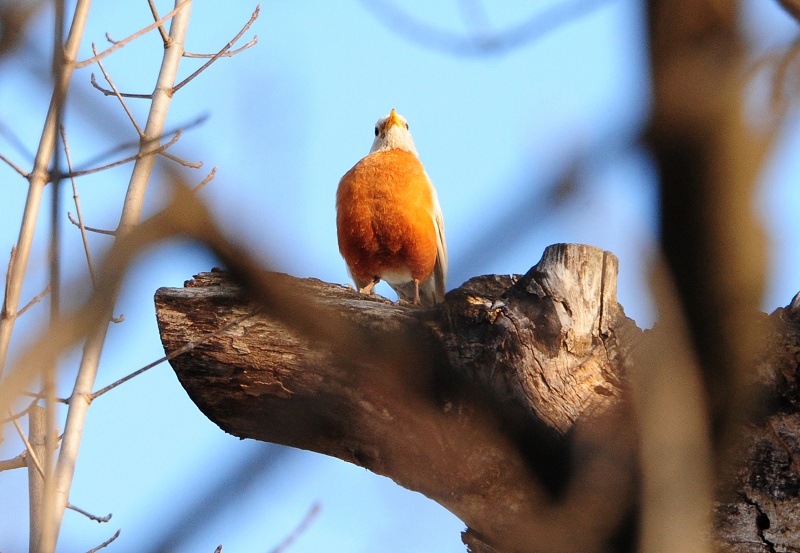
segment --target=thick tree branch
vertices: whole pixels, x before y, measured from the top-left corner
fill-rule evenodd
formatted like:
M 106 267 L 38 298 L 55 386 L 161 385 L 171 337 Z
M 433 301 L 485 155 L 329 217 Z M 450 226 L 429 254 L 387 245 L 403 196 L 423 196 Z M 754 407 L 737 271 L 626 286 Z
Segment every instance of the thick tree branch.
M 324 307 L 336 308 L 374 340 L 406 340 L 405 348 L 423 352 L 408 359 L 429 359 L 430 363 L 369 364 L 367 356 L 351 362 L 328 345 L 297 334 L 275 320 L 259 316 L 171 361 L 184 387 L 201 410 L 224 430 L 238 436 L 285 444 L 335 456 L 390 477 L 402 485 L 430 496 L 463 519 L 476 537 L 505 551 L 528 551 L 530 542 L 551 543 L 554 552 L 570 540 L 566 525 L 555 524 L 551 493 L 564 484 L 563 471 L 568 459 L 566 436 L 580 419 L 597 418 L 620 404 L 626 352 L 619 344 L 632 344 L 638 331 L 616 302 L 616 257 L 589 246 L 559 245 L 549 248 L 539 265 L 521 278 L 481 277 L 449 294 L 447 302 L 437 310 L 423 311 L 317 281 L 280 276 Z M 156 296 L 159 324 L 167 353 L 216 330 L 222 323 L 256 308 L 220 272 L 199 275 L 183 289 L 160 289 Z M 622 518 L 629 500 L 622 498 L 611 512 Z
M 257 291 L 236 285 L 225 272 L 202 273 L 182 288 L 161 288 L 156 295 L 157 317 L 167 354 L 193 341 L 199 345 L 170 361 L 180 381 L 198 407 L 227 433 L 307 449 L 356 463 L 434 499 L 459 516 L 469 526 L 463 538 L 473 552 L 634 550 L 638 473 L 627 389 L 632 352 L 651 343 L 616 304 L 616 258 L 607 252 L 581 245 L 550 246 L 539 264 L 522 277 L 485 276 L 475 278 L 449 293 L 445 303 L 432 310 L 421 310 L 320 281 L 270 273 L 263 278 L 278 288 L 290 288 L 316 305 L 320 313 L 338 313 L 367 343 L 356 352 L 357 339 L 343 333 L 281 324 L 282 311 L 266 317 Z M 797 360 L 800 356 L 800 297 L 759 324 L 771 333 L 767 351 L 751 372 L 760 396 L 773 398 L 759 422 L 740 431 L 743 454 L 734 471 L 718 475 L 718 487 L 729 491 L 715 507 L 715 541 L 724 550 L 759 553 L 797 542 L 800 465 L 800 391 Z M 387 342 L 394 342 L 391 351 L 408 353 L 386 360 Z M 222 333 L 218 330 L 238 317 L 242 323 Z

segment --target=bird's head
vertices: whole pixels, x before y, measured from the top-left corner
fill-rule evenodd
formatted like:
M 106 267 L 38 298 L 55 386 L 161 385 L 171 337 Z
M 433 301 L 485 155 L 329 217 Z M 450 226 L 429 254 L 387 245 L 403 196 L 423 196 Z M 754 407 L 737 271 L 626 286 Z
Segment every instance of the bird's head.
M 402 149 L 418 155 L 406 119 L 392 109 L 389 115 L 378 120 L 375 126 L 375 138 L 370 153 L 395 149 Z

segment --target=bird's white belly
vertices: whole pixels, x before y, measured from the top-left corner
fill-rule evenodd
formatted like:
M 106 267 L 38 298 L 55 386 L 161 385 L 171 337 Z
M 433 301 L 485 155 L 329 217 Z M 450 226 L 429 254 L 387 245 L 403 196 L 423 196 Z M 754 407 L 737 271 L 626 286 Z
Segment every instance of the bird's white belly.
M 393 286 L 399 286 L 413 281 L 413 278 L 409 269 L 396 269 L 394 270 L 384 270 L 379 276 L 384 281 Z

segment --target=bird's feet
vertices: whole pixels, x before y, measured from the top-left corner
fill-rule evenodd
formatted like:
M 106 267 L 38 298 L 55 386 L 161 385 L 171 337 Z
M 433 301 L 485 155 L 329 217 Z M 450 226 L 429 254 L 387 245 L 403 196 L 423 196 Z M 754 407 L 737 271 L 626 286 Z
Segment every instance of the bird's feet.
M 359 288 L 359 292 L 361 293 L 368 294 L 374 294 L 374 289 L 375 285 L 381 280 L 377 277 L 374 277 L 374 278 L 370 283 L 363 287 Z

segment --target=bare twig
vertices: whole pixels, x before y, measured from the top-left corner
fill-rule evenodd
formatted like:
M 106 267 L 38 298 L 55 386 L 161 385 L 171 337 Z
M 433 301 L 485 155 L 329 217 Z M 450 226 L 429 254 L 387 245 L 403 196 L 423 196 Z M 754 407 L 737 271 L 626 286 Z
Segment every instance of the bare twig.
M 42 394 L 41 393 L 37 394 L 29 394 L 35 398 L 27 407 L 18 412 L 0 420 L 0 424 L 5 424 L 13 420 L 17 420 L 21 418 L 30 412 L 33 407 L 38 404 L 38 400 L 42 398 Z M 23 393 L 23 395 L 28 395 L 28 393 Z
M 314 503 L 304 518 L 293 532 L 288 536 L 277 547 L 273 549 L 271 553 L 282 553 L 288 549 L 296 539 L 304 533 L 319 513 L 320 509 L 320 503 Z
M 76 212 L 78 217 L 78 226 L 80 230 L 83 245 L 88 268 L 93 287 L 96 285 L 96 275 L 90 249 L 88 242 L 87 230 L 84 226 L 79 196 L 77 189 L 77 185 L 74 177 L 70 177 L 72 187 L 74 204 L 76 208 Z M 69 173 L 72 173 L 73 169 L 69 147 L 65 130 L 62 125 L 61 129 L 63 145 Z
M 193 58 L 206 59 L 214 57 L 232 57 L 253 46 L 257 43 L 259 37 L 255 36 L 252 40 L 241 47 L 221 54 L 202 54 L 187 52 L 184 53 L 184 57 L 189 58 Z
M 0 313 L 0 317 L 4 320 L 8 318 L 10 314 L 9 307 L 11 293 L 10 290 L 10 283 L 11 275 L 13 271 L 15 263 L 17 246 L 13 244 L 11 250 L 7 267 L 6 283 L 4 289 L 4 298 L 2 310 Z M 2 368 L 2 364 L 0 364 L 0 369 Z
M 0 472 L 22 468 L 24 468 L 27 466 L 26 461 L 26 453 L 24 452 L 11 459 L 4 460 L 0 460 Z
M 186 343 L 186 345 L 171 352 L 167 355 L 135 371 L 92 394 L 92 400 L 102 395 L 133 378 L 166 361 L 170 360 L 191 350 L 210 339 L 230 330 L 245 320 L 256 314 L 256 311 L 233 319 L 215 331 L 208 334 L 198 341 Z
M 55 504 L 55 493 L 53 477 L 54 457 L 59 439 L 56 427 L 56 362 L 41 367 L 42 390 L 45 402 L 44 408 L 34 407 L 29 416 L 30 430 L 29 434 L 37 455 L 42 461 L 44 471 L 39 482 L 29 470 L 29 484 L 31 499 L 31 513 L 30 542 L 32 551 L 40 551 L 43 544 L 49 542 L 54 536 L 54 527 L 49 523 L 48 514 Z M 56 100 L 55 124 L 50 129 L 54 145 L 51 164 L 50 225 L 50 237 L 48 251 L 49 279 L 49 322 L 53 322 L 60 317 L 62 272 L 61 255 L 62 211 L 61 207 L 62 161 L 61 151 L 58 147 L 59 134 L 63 129 L 66 94 L 66 88 Z M 64 29 L 66 25 L 66 0 L 55 0 L 54 34 L 52 60 L 54 80 L 60 83 L 62 74 L 67 70 L 66 64 L 74 61 L 63 56 Z M 39 500 L 38 506 L 34 500 Z
M 157 152 L 162 156 L 175 162 L 185 167 L 197 169 L 203 167 L 203 161 L 195 162 L 190 162 L 180 157 L 165 151 Z
M 258 17 L 260 12 L 260 3 L 254 11 L 248 21 L 234 38 L 225 45 L 218 53 L 214 55 L 204 64 L 198 69 L 178 84 L 173 87 L 172 92 L 175 93 L 205 70 L 218 59 L 231 49 L 231 48 L 252 25 Z M 248 48 L 257 43 L 257 35 L 251 42 L 245 45 L 242 49 Z
M 217 167 L 214 167 L 211 171 L 198 185 L 193 188 L 193 192 L 198 192 L 208 184 L 215 176 L 217 171 Z
M 103 87 L 98 84 L 95 77 L 93 73 L 90 76 L 90 84 L 96 89 L 102 93 L 106 96 L 117 96 L 126 98 L 145 99 L 151 99 L 153 94 L 146 94 L 124 93 L 119 92 L 115 89 L 107 89 Z
M 106 547 L 114 541 L 120 536 L 121 530 L 122 529 L 118 529 L 113 536 L 96 547 L 93 548 L 86 553 L 95 553 Z
M 172 138 L 166 143 L 152 150 L 144 152 L 140 151 L 133 155 L 101 166 L 83 170 L 71 171 L 67 174 L 61 176 L 72 177 L 83 176 L 99 172 L 119 166 L 133 161 L 137 161 L 145 157 L 161 153 L 176 143 L 180 138 L 182 131 L 178 130 Z
M 20 395 L 37 399 L 41 399 L 45 396 L 42 392 L 34 393 L 35 392 L 21 391 Z M 63 404 L 68 404 L 68 400 L 61 398 L 56 398 L 56 401 Z
M 136 130 L 138 135 L 142 136 L 142 131 L 119 91 L 105 68 L 101 60 L 98 59 L 97 64 L 107 82 L 112 89 L 114 94 L 118 99 L 123 108 Z M 91 81 L 93 86 L 101 90 L 95 81 L 93 73 L 91 76 Z M 93 42 L 92 45 L 92 50 L 95 55 L 98 54 L 96 46 Z M 151 94 L 146 97 L 150 98 Z
M 29 511 L 29 551 L 39 551 L 42 532 L 45 522 L 45 481 L 44 472 L 48 470 L 46 465 L 43 472 L 39 459 L 41 458 L 46 460 L 49 456 L 47 450 L 48 416 L 45 409 L 37 404 L 33 406 L 29 414 L 29 435 L 30 446 L 27 458 L 31 461 L 28 465 Z
M 12 415 L 11 421 L 16 429 L 19 436 L 23 442 L 28 453 L 27 454 L 31 459 L 39 473 L 43 478 L 45 473 L 42 465 L 36 453 L 17 419 L 13 417 L 13 414 L 9 408 L 8 411 L 9 415 Z
M 124 143 L 108 150 L 87 160 L 82 167 L 91 167 L 112 156 L 120 152 L 134 148 L 141 148 L 141 139 L 135 141 Z M 208 114 L 202 114 L 193 120 L 164 131 L 158 138 L 159 141 L 170 135 L 181 133 L 200 125 L 204 123 L 208 118 Z
M 107 522 L 112 518 L 113 514 L 109 513 L 108 515 L 101 517 L 92 514 L 84 510 L 69 503 L 67 503 L 66 508 L 78 513 L 90 519 L 99 523 L 103 523 Z
M 23 177 L 27 179 L 30 175 L 3 154 L 0 154 L 0 159 L 8 165 Z
M 169 13 L 152 24 L 121 40 L 114 42 L 113 46 L 105 50 L 99 54 L 80 62 L 74 64 L 74 68 L 81 68 L 92 64 L 103 58 L 134 40 L 140 36 L 160 26 L 174 16 L 191 3 L 191 0 L 185 0 L 180 3 Z
M 13 130 L 8 127 L 0 121 L 0 135 L 6 138 L 6 139 L 15 150 L 29 160 L 33 160 L 35 156 L 26 146 Z
M 41 292 L 26 304 L 23 308 L 18 311 L 17 316 L 18 317 L 25 313 L 27 311 L 42 300 L 51 290 L 51 285 L 47 284 L 49 285 Z
M 84 227 L 86 231 L 106 235 L 113 236 L 117 235 L 115 231 L 107 230 L 86 226 Z M 67 215 L 69 220 L 72 224 L 76 226 L 81 227 L 81 223 L 73 218 L 73 216 L 69 211 Z
M 165 47 L 169 44 L 171 39 L 165 30 L 163 25 L 159 25 L 158 30 L 162 38 L 163 43 Z M 147 0 L 152 14 L 155 20 L 158 21 L 159 17 L 158 12 L 153 0 Z

